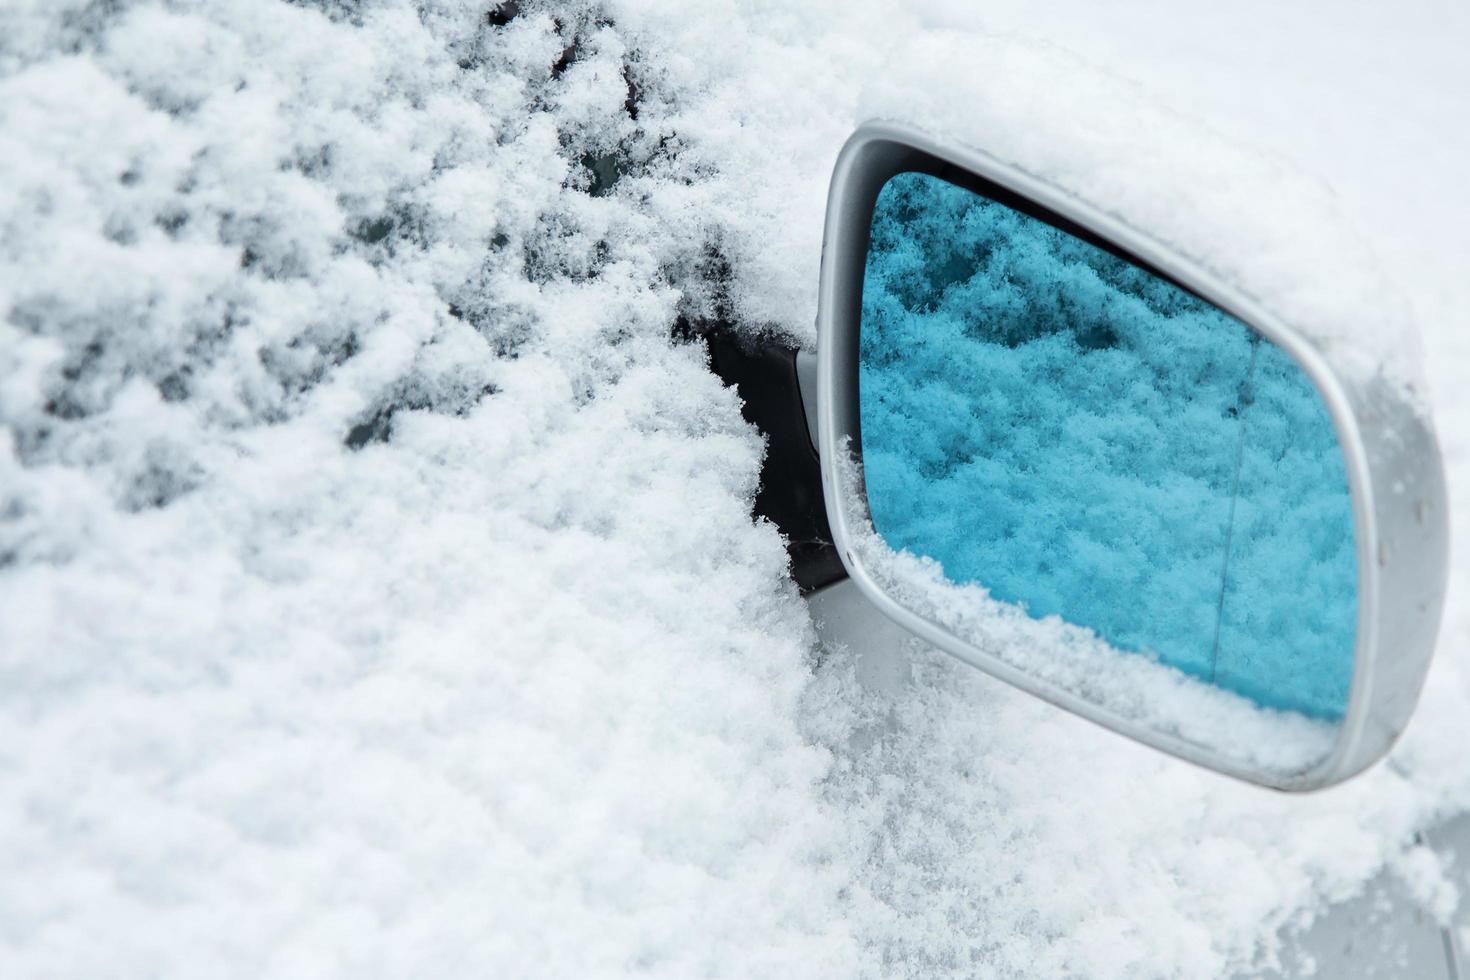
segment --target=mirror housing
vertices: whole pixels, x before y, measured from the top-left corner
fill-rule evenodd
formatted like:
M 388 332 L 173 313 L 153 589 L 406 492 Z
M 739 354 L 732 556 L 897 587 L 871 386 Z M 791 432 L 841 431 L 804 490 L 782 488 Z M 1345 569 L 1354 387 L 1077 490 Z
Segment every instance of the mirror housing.
M 818 325 L 818 432 L 824 494 L 835 545 L 853 581 L 879 610 L 908 631 L 966 662 L 1103 726 L 1184 759 L 1251 782 L 1285 790 L 1310 790 L 1340 782 L 1382 758 L 1409 721 L 1427 672 L 1443 605 L 1448 561 L 1448 512 L 1442 465 L 1431 422 L 1400 385 L 1382 375 L 1363 377 L 1340 364 L 1336 352 L 1286 324 L 1245 293 L 1115 216 L 1101 212 L 1062 190 L 969 147 L 947 145 L 918 129 L 880 121 L 863 125 L 839 154 L 829 193 L 821 268 Z M 1336 431 L 1351 495 L 1357 566 L 1357 632 L 1348 702 L 1328 750 L 1306 765 L 1273 765 L 1224 749 L 1174 723 L 1162 724 L 1148 712 L 1126 712 L 1007 655 L 1005 638 L 961 635 L 874 567 L 865 541 L 873 532 L 861 465 L 859 353 L 863 284 L 872 217 L 879 193 L 890 178 L 911 169 L 954 175 L 993 187 L 1104 242 L 1109 248 L 1223 310 L 1284 351 L 1316 387 Z

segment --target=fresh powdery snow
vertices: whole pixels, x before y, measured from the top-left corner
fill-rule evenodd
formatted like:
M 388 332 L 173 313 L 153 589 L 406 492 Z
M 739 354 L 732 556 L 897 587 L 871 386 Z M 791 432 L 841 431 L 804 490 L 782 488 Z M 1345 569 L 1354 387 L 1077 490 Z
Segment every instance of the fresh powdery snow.
M 1151 4 L 1038 10 L 926 0 L 899 14 L 862 3 L 472 2 L 465 0 L 3 0 L 0 30 L 0 976 L 555 977 L 1218 977 L 1273 962 L 1288 935 L 1386 866 L 1425 886 L 1427 910 L 1466 934 L 1460 869 L 1413 842 L 1416 832 L 1470 807 L 1470 549 L 1459 543 L 1446 625 L 1418 718 L 1389 761 L 1343 787 L 1300 798 L 1254 789 L 1130 744 L 936 653 L 915 649 L 912 682 L 897 696 L 863 690 L 848 650 L 820 650 L 774 527 L 750 519 L 763 444 L 708 366 L 694 325 L 717 318 L 810 344 L 826 183 L 841 140 L 865 117 L 903 118 L 997 154 L 1183 250 L 1334 350 L 1340 363 L 1423 392 L 1437 410 L 1457 516 L 1470 512 L 1470 347 L 1467 15 L 1453 10 L 1198 10 Z

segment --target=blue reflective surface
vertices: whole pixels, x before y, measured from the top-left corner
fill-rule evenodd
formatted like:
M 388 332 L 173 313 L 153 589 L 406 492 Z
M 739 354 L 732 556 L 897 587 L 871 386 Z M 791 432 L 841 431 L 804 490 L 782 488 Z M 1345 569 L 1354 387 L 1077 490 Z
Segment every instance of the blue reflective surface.
M 932 176 L 908 172 L 890 179 L 878 199 L 864 281 L 860 365 L 862 446 L 868 497 L 875 528 L 893 548 L 938 559 L 951 581 L 978 583 L 1037 617 L 1053 614 L 1093 630 L 1122 650 L 1140 651 L 1261 703 L 1331 719 L 1345 710 L 1352 672 L 1358 596 L 1351 501 L 1341 452 L 1322 398 L 1291 358 L 1236 319 L 1152 274 L 1051 225 Z

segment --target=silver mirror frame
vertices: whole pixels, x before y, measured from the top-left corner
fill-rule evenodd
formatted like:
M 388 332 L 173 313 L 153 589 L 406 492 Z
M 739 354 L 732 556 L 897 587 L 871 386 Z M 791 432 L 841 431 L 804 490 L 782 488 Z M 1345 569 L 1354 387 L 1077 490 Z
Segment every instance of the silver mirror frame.
M 1047 182 L 972 148 L 946 144 L 916 127 L 877 120 L 861 125 L 840 151 L 830 185 L 821 262 L 818 323 L 818 432 L 824 495 L 835 544 L 852 579 L 878 609 L 909 632 L 980 669 L 1100 725 L 1175 756 L 1252 783 L 1290 791 L 1307 791 L 1339 783 L 1381 759 L 1406 727 L 1426 677 L 1440 621 L 1447 579 L 1449 538 L 1447 497 L 1440 451 L 1431 424 L 1398 387 L 1382 377 L 1363 384 L 1334 369 L 1330 354 L 1239 290 L 1157 240 Z M 884 182 L 926 158 L 960 168 L 1015 193 L 1097 235 L 1238 318 L 1291 355 L 1323 395 L 1343 450 L 1353 503 L 1359 588 L 1356 657 L 1348 704 L 1333 751 L 1304 772 L 1263 771 L 1222 756 L 1205 746 L 1148 728 L 1028 674 L 904 607 L 879 586 L 853 554 L 851 516 L 869 514 L 864 491 L 842 478 L 842 446 L 860 453 L 858 354 L 862 286 L 873 208 Z

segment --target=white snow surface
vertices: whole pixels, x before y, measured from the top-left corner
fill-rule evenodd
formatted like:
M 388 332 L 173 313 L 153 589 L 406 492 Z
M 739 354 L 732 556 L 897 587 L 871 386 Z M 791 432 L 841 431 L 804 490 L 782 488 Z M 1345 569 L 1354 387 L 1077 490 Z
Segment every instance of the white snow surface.
M 1470 805 L 1470 549 L 1458 538 L 1448 619 L 1418 718 L 1389 761 L 1339 789 L 1295 798 L 1246 787 L 1128 743 L 940 655 L 916 650 L 913 683 L 896 696 L 862 690 L 848 650 L 819 651 L 775 529 L 750 518 L 763 444 L 675 321 L 728 313 L 744 328 L 810 341 L 826 182 L 840 142 L 865 117 L 975 111 L 973 138 L 1134 219 L 1298 319 L 1326 318 L 1359 353 L 1394 362 L 1409 320 L 1422 331 L 1457 519 L 1470 512 L 1469 191 L 1463 181 L 1470 16 L 1446 6 L 1198 9 L 1151 3 L 1048 8 L 923 0 L 901 14 L 863 3 L 537 3 L 496 25 L 488 1 L 5 0 L 0 23 L 0 976 L 384 976 L 1215 977 L 1274 959 L 1279 937 L 1390 865 L 1442 880 L 1413 833 Z M 1453 889 L 1435 887 L 1434 913 L 1465 928 Z

